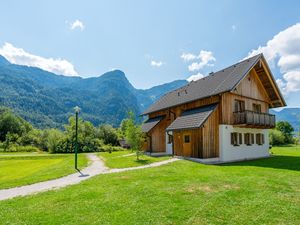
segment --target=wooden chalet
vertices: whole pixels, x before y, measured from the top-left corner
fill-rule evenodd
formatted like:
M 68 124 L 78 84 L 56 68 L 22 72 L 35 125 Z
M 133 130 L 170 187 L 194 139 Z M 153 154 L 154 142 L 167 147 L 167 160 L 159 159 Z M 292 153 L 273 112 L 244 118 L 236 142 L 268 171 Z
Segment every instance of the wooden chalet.
M 168 93 L 163 96 L 146 110 L 142 115 L 149 117 L 142 127 L 147 136 L 146 151 L 153 153 L 160 153 L 173 154 L 179 156 L 195 158 L 205 161 L 231 161 L 263 157 L 267 157 L 269 153 L 268 129 L 275 127 L 275 116 L 269 113 L 269 109 L 286 106 L 286 104 L 263 55 L 259 54 L 217 72 L 211 73 L 207 76 Z

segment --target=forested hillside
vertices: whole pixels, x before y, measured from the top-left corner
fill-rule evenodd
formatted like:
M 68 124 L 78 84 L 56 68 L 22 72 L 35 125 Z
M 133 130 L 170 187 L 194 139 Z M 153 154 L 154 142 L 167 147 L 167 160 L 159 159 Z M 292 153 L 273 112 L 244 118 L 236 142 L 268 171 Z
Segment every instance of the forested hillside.
M 119 70 L 110 71 L 98 77 L 88 78 L 84 79 L 80 77 L 70 77 L 59 75 L 45 71 L 39 68 L 17 65 L 9 63 L 4 57 L 0 56 L 0 105 L 8 107 L 38 128 L 60 127 L 67 122 L 69 117 L 74 113 L 73 108 L 78 105 L 82 110 L 81 115 L 83 119 L 90 121 L 95 125 L 107 123 L 118 126 L 122 120 L 127 116 L 128 111 L 133 111 L 137 116 L 154 101 L 162 95 L 171 90 L 180 87 L 188 82 L 184 80 L 180 80 L 158 86 L 145 90 L 135 89 L 130 83 L 123 72 Z

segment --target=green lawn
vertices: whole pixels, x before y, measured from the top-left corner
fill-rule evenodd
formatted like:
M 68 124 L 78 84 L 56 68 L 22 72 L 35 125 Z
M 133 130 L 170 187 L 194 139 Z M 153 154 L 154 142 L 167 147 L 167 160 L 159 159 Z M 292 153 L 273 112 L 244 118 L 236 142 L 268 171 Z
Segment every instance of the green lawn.
M 169 156 L 157 157 L 153 157 L 146 155 L 144 155 L 140 156 L 140 160 L 136 160 L 136 153 L 128 150 L 124 150 L 126 151 L 111 152 L 113 153 L 106 152 L 102 152 L 98 154 L 105 162 L 106 166 L 110 168 L 123 168 L 140 166 L 145 165 L 156 162 L 162 161 L 170 158 Z
M 30 184 L 38 182 L 52 179 L 64 176 L 75 172 L 74 167 L 74 155 L 68 154 L 61 154 L 29 153 L 0 153 L 0 189 L 8 188 Z M 87 159 L 85 155 L 81 154 L 79 156 L 79 164 L 80 168 L 81 168 L 87 165 Z
M 27 197 L 22 197 L 0 202 L 0 224 L 243 224 L 300 224 L 300 148 L 274 148 L 275 157 L 253 161 L 223 165 L 205 165 L 188 161 L 178 161 L 164 166 L 112 174 L 99 175 L 95 177 L 76 185 Z

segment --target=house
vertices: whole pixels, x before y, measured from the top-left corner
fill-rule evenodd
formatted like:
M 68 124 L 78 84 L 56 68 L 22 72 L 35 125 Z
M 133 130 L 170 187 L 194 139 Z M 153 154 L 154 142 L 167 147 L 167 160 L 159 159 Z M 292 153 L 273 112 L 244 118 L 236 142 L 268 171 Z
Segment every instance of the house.
M 269 156 L 269 150 L 268 129 L 275 127 L 275 116 L 269 113 L 270 108 L 287 106 L 262 53 L 253 57 L 249 58 L 217 72 L 211 73 L 207 76 L 168 93 L 163 96 L 146 110 L 141 114 L 148 117 L 147 121 L 142 125 L 142 129 L 146 133 L 147 139 L 146 151 L 153 153 L 162 152 L 179 156 L 194 158 L 204 162 L 224 162 L 265 157 Z

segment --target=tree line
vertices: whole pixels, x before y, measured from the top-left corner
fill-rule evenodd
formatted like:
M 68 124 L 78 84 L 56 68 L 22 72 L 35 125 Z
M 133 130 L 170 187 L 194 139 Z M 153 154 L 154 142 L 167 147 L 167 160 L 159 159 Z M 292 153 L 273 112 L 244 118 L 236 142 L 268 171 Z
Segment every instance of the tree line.
M 40 150 L 49 152 L 50 153 L 69 153 L 74 152 L 75 136 L 75 117 L 71 116 L 65 125 L 63 130 L 57 129 L 39 129 L 35 128 L 28 122 L 11 112 L 8 108 L 0 107 L 0 151 L 36 151 Z M 91 122 L 82 120 L 80 117 L 78 123 L 78 148 L 79 152 L 119 151 L 124 149 L 119 145 L 119 140 L 124 139 L 133 150 L 137 151 L 137 157 L 142 147 L 144 140 L 140 125 L 136 123 L 134 113 L 129 113 L 128 118 L 124 119 L 119 128 L 115 128 L 110 125 L 106 124 L 95 127 Z
M 276 123 L 276 127 L 274 129 L 270 130 L 269 134 L 270 144 L 273 145 L 279 145 L 298 144 L 300 140 L 299 139 L 299 134 L 297 135 L 294 134 L 294 129 L 290 123 L 286 121 L 280 121 Z

